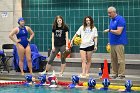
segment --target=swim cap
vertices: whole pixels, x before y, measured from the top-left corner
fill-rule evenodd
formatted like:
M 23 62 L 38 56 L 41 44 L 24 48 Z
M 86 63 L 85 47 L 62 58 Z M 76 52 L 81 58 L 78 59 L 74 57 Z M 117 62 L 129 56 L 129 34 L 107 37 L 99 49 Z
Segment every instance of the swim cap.
M 110 81 L 106 78 L 105 78 L 102 83 L 104 87 L 108 87 L 110 85 Z
M 46 75 L 42 75 L 38 77 L 38 78 L 40 82 L 41 83 L 45 83 L 46 81 Z
M 94 88 L 96 84 L 96 83 L 95 79 L 92 78 L 88 80 L 88 85 L 89 87 L 93 87 Z
M 48 79 L 49 83 L 50 82 L 53 80 L 57 80 L 56 76 L 49 76 Z
M 26 76 L 25 77 L 26 81 L 30 83 L 31 81 L 32 83 L 32 75 L 28 75 Z
M 77 75 L 73 75 L 72 78 L 72 83 L 77 84 L 75 83 L 79 83 L 79 77 Z
M 20 24 L 20 21 L 24 21 L 24 17 L 23 19 L 22 17 L 18 19 L 18 24 Z
M 127 80 L 125 83 L 125 88 L 127 89 L 131 89 L 131 88 L 133 85 L 131 80 Z

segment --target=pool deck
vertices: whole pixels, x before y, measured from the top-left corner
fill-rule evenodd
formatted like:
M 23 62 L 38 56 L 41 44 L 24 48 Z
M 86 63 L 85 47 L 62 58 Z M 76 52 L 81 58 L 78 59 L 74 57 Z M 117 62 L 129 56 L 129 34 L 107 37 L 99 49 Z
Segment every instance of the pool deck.
M 124 79 L 117 79 L 119 78 L 115 79 L 110 79 L 111 84 L 116 85 L 124 85 L 125 80 L 132 80 L 134 86 L 139 86 L 140 88 L 140 75 L 126 75 L 126 78 Z M 11 71 L 10 73 L 4 72 L 0 74 L 0 80 L 5 80 L 16 81 L 20 81 L 25 80 L 24 76 L 22 76 L 21 77 L 20 72 Z M 71 81 L 71 76 L 74 75 L 78 75 L 81 73 L 71 72 L 65 72 L 63 76 L 64 77 L 59 77 L 58 74 L 58 72 L 56 72 L 56 75 L 59 81 Z M 87 82 L 90 77 L 91 77 L 95 78 L 97 83 L 101 83 L 103 81 L 99 78 L 98 74 L 94 73 L 90 73 L 90 74 L 89 78 L 80 78 L 80 81 L 83 82 Z M 37 81 L 37 77 L 41 74 L 38 73 L 34 73 L 34 77 L 36 78 Z M 50 73 L 52 72 L 48 73 L 48 76 L 52 74 Z M 30 74 L 28 73 L 24 74 L 26 75 Z
M 118 78 L 114 79 L 110 79 L 111 84 L 120 85 L 124 85 L 125 80 L 132 80 L 134 86 L 140 86 L 140 54 L 135 55 L 131 54 L 127 54 L 126 57 L 126 78 L 124 79 L 120 79 Z M 59 74 L 58 71 L 60 71 L 60 63 L 61 65 L 60 59 L 55 58 L 54 63 L 52 64 L 53 66 L 51 70 L 55 70 L 56 71 L 56 75 L 59 81 L 71 81 L 71 76 L 74 75 L 78 75 L 80 74 L 82 69 L 81 68 L 81 58 L 80 60 L 79 55 L 75 54 L 74 55 L 75 58 L 68 58 L 66 59 L 67 63 L 67 66 L 65 70 L 64 75 L 63 77 L 59 77 L 58 74 Z M 109 54 L 105 53 L 104 54 L 96 53 L 97 54 L 93 54 L 92 62 L 90 72 L 90 74 L 89 78 L 80 78 L 80 81 L 83 82 L 87 82 L 90 77 L 92 77 L 96 79 L 97 83 L 101 83 L 103 81 L 99 78 L 98 74 L 99 70 L 97 69 L 100 68 L 101 64 L 102 63 L 104 62 L 104 58 L 105 58 L 109 61 L 107 62 L 110 63 L 110 59 Z M 20 72 L 15 72 L 13 69 L 12 72 L 11 70 L 9 74 L 7 71 L 2 71 L 0 74 L 0 80 L 11 80 L 9 81 L 13 80 L 14 81 L 25 80 L 24 76 L 22 76 L 21 77 Z M 34 75 L 37 81 L 37 77 L 40 75 L 39 72 L 35 72 Z M 47 74 L 50 75 L 51 75 L 51 71 Z M 26 73 L 25 75 L 26 75 L 30 73 Z M 47 55 L 45 54 L 44 54 L 42 55 Z

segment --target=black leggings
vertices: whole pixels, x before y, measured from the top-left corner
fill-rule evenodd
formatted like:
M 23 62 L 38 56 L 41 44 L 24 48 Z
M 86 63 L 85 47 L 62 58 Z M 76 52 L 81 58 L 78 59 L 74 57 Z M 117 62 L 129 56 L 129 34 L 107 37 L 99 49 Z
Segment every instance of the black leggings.
M 55 46 L 55 51 L 53 53 L 52 50 L 49 58 L 48 63 L 50 66 L 52 64 L 54 59 L 60 50 L 61 54 L 61 64 L 65 64 L 66 62 L 64 57 L 62 57 L 63 52 L 66 50 L 66 45 L 62 45 L 64 46 L 56 47 Z

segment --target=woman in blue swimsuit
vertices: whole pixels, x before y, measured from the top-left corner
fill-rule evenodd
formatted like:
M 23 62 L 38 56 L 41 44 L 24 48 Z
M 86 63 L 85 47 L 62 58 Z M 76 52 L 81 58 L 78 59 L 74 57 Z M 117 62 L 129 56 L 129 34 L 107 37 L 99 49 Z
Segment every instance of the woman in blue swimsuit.
M 21 75 L 24 75 L 23 66 L 24 56 L 26 56 L 27 61 L 29 70 L 31 75 L 32 73 L 32 68 L 31 55 L 31 51 L 29 43 L 32 39 L 34 37 L 34 33 L 31 29 L 31 28 L 27 26 L 23 26 L 25 25 L 25 22 L 23 18 L 19 18 L 18 21 L 19 27 L 14 28 L 9 35 L 9 37 L 12 41 L 16 43 L 17 51 L 18 49 L 19 61 L 19 66 L 21 71 Z M 17 39 L 16 39 L 12 36 L 16 35 Z M 29 40 L 28 37 L 28 32 L 30 35 Z

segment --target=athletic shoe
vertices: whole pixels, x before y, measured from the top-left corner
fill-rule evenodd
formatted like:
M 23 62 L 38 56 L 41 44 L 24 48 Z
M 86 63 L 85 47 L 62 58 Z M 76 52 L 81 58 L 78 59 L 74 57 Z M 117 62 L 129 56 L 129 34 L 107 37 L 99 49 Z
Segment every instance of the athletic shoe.
M 46 70 L 42 72 L 39 73 L 42 75 L 47 74 Z

